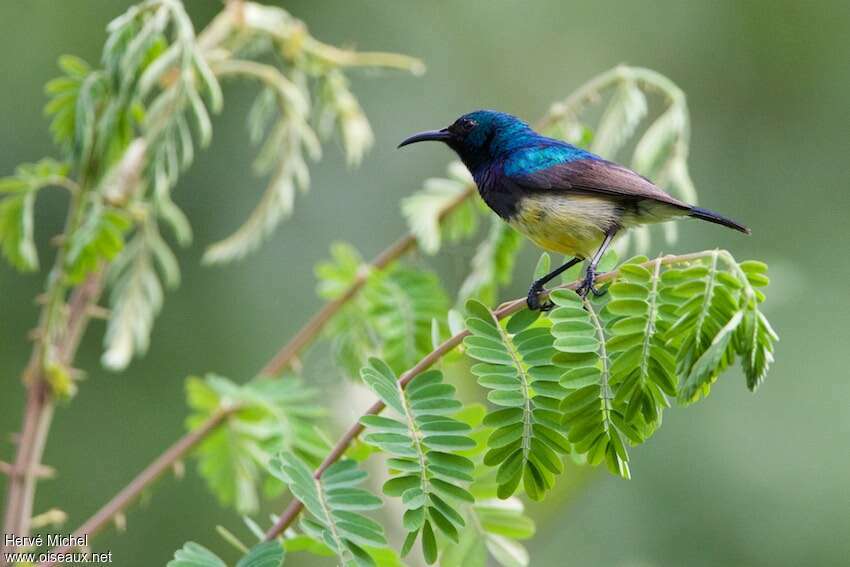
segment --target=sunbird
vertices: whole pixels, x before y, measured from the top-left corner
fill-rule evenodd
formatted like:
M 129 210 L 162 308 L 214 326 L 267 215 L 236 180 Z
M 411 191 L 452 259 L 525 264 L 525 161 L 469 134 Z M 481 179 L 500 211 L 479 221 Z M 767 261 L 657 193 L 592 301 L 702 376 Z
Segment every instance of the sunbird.
M 544 285 L 580 261 L 589 260 L 582 282 L 576 291 L 584 298 L 589 292 L 602 295 L 594 286 L 599 261 L 616 236 L 634 226 L 691 217 L 711 222 L 749 234 L 748 228 L 713 211 L 691 205 L 676 199 L 636 172 L 566 142 L 541 135 L 520 119 L 509 114 L 490 110 L 478 110 L 462 116 L 446 128 L 418 133 L 403 140 L 398 147 L 425 141 L 441 141 L 453 149 L 471 173 L 483 201 L 501 218 L 544 250 L 573 257 L 561 266 L 533 282 L 528 292 L 527 303 L 531 310 L 547 310 L 553 305 L 539 301 Z

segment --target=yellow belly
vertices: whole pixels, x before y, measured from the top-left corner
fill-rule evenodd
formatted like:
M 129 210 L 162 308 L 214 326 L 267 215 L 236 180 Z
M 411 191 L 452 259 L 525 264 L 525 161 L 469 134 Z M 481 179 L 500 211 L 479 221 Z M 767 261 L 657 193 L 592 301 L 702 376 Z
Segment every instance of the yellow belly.
M 618 225 L 620 213 L 615 204 L 602 198 L 586 195 L 540 194 L 523 198 L 519 205 L 519 211 L 509 222 L 514 228 L 545 250 L 561 254 L 586 258 L 591 257 L 601 244 L 608 229 Z

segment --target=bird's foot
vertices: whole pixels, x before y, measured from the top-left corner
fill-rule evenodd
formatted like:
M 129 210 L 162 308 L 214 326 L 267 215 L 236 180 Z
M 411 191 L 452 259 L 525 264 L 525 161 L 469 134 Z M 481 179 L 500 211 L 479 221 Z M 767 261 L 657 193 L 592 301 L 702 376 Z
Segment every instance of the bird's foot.
M 599 297 L 603 296 L 606 292 L 605 290 L 601 290 L 594 287 L 594 283 L 597 275 L 594 269 L 588 268 L 585 275 L 585 278 L 576 290 L 576 292 L 581 298 L 586 298 L 589 293 L 593 293 L 594 296 Z
M 543 286 L 535 282 L 530 288 L 528 293 L 526 302 L 529 309 L 533 311 L 539 310 L 542 311 L 549 311 L 555 306 L 551 301 L 547 301 L 541 304 L 540 297 L 544 291 Z

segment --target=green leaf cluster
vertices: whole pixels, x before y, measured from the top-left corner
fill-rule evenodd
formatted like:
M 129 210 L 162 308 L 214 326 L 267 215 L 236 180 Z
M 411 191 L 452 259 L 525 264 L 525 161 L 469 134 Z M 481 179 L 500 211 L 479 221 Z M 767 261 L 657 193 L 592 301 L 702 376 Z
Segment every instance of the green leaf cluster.
M 272 178 L 262 203 L 238 232 L 207 251 L 206 262 L 221 262 L 238 258 L 253 250 L 291 209 L 295 192 L 309 187 L 308 159 L 319 159 L 321 150 L 316 127 L 326 134 L 340 133 L 350 163 L 357 163 L 373 141 L 370 126 L 343 72 L 349 66 L 391 67 L 420 72 L 420 62 L 395 54 L 360 54 L 324 44 L 308 36 L 304 25 L 282 9 L 254 4 L 240 17 L 240 25 L 221 28 L 212 45 L 203 44 L 180 0 L 143 0 L 109 23 L 100 69 L 70 55 L 58 59 L 62 75 L 48 83 L 46 113 L 51 119 L 51 133 L 70 166 L 48 161 L 19 168 L 15 176 L 0 180 L 0 194 L 10 194 L 0 201 L 0 251 L 20 270 L 35 270 L 39 264 L 32 232 L 35 190 L 49 184 L 61 185 L 76 193 L 59 257 L 65 276 L 55 298 L 104 264 L 114 261 L 120 266 L 111 270 L 110 318 L 104 360 L 113 369 L 125 368 L 134 355 L 145 353 L 154 319 L 161 306 L 164 287 L 177 285 L 177 265 L 158 227 L 169 226 L 179 244 L 189 244 L 192 234 L 188 220 L 172 199 L 171 192 L 182 172 L 192 164 L 197 146 L 205 147 L 212 139 L 211 115 L 222 110 L 223 96 L 219 80 L 224 76 L 259 81 L 263 88 L 248 119 L 252 140 L 262 144 L 254 168 Z M 234 15 L 224 11 L 216 25 Z M 78 182 L 64 177 L 73 168 Z
M 445 321 L 448 309 L 448 299 L 437 276 L 433 272 L 401 263 L 394 263 L 383 270 L 370 272 L 362 257 L 350 244 L 334 243 L 331 248 L 331 259 L 319 263 L 315 268 L 318 295 L 329 300 L 337 300 L 360 281 L 365 285 L 362 291 L 349 301 L 329 327 L 327 334 L 332 338 L 336 362 L 352 376 L 357 376 L 370 357 L 383 358 L 395 372 L 401 372 L 412 366 L 433 347 L 433 336 L 435 321 Z M 436 322 L 436 332 L 441 334 L 445 326 Z
M 630 477 L 627 446 L 645 442 L 660 425 L 663 411 L 675 397 L 685 405 L 707 394 L 715 379 L 740 356 L 748 385 L 752 390 L 762 381 L 773 358 L 776 336 L 759 307 L 765 296 L 759 288 L 767 284 L 766 266 L 758 262 L 738 262 L 726 251 L 708 251 L 669 266 L 663 257 L 653 261 L 638 256 L 620 265 L 604 299 L 583 300 L 570 290 L 555 290 L 550 296 L 556 307 L 545 320 L 523 310 L 503 324 L 483 305 L 474 301 L 467 302 L 469 336 L 464 339 L 466 354 L 480 363 L 471 368 L 481 385 L 489 389 L 488 400 L 499 408 L 486 416 L 485 424 L 493 427 L 483 464 L 497 467 L 498 496 L 506 498 L 515 492 L 521 481 L 528 496 L 539 499 L 552 485 L 555 476 L 563 470 L 562 455 L 567 454 L 594 465 L 604 462 L 615 475 Z
M 135 232 L 123 251 L 109 268 L 107 282 L 111 289 L 109 298 L 111 310 L 104 339 L 104 351 L 102 362 L 108 369 L 121 370 L 127 366 L 134 355 L 142 354 L 147 351 L 154 319 L 162 307 L 164 296 L 163 286 L 175 287 L 179 283 L 180 275 L 178 263 L 172 252 L 159 233 L 157 225 L 147 216 L 147 221 Z M 88 246 L 94 250 L 84 257 L 87 243 L 83 240 L 79 257 L 83 260 L 72 263 L 72 277 L 80 278 L 85 271 L 93 267 L 91 258 L 104 249 L 104 244 L 117 247 L 117 243 L 110 240 L 120 228 L 109 224 L 101 237 L 94 229 L 94 237 L 87 239 L 95 244 Z M 95 230 L 104 223 L 94 220 Z
M 260 201 L 248 218 L 233 234 L 209 247 L 204 256 L 205 263 L 224 263 L 243 257 L 258 247 L 279 224 L 293 213 L 296 192 L 307 192 L 310 186 L 308 161 L 321 158 L 321 139 L 336 134 L 340 137 L 349 165 L 357 165 L 374 142 L 371 126 L 358 100 L 351 90 L 344 68 L 353 65 L 375 68 L 391 67 L 417 72 L 421 66 L 417 61 L 396 54 L 374 54 L 370 57 L 324 45 L 309 34 L 305 25 L 280 7 L 253 4 L 245 13 L 240 30 L 223 43 L 235 53 L 236 58 L 216 67 L 219 74 L 251 79 L 261 82 L 261 89 L 249 114 L 248 124 L 251 140 L 261 146 L 254 168 L 260 175 L 269 175 L 268 185 Z
M 187 422 L 190 429 L 198 426 L 220 411 L 237 408 L 224 424 L 207 437 L 196 452 L 200 474 L 222 505 L 233 506 L 241 513 L 256 513 L 260 498 L 259 489 L 262 485 L 270 495 L 280 492 L 281 484 L 268 475 L 268 466 L 273 456 L 282 450 L 289 451 L 315 464 L 325 455 L 328 445 L 315 426 L 315 419 L 324 415 L 324 411 L 316 402 L 316 392 L 294 377 L 277 380 L 259 379 L 240 385 L 220 376 L 208 375 L 204 378 L 190 377 L 186 383 L 188 403 L 193 411 Z
M 773 358 L 773 346 L 778 337 L 758 307 L 765 295 L 757 288 L 767 285 L 766 267 L 763 263 L 750 261 L 737 264 L 729 253 L 714 250 L 706 262 L 683 269 L 670 270 L 665 273 L 663 279 L 676 306 L 674 312 L 676 318 L 668 333 L 668 341 L 676 350 L 677 370 L 684 379 L 679 392 L 680 401 L 690 403 L 708 394 L 711 385 L 723 370 L 734 363 L 737 356 L 741 357 L 749 388 L 754 389 L 761 383 Z
M 430 565 L 436 561 L 438 553 L 437 537 L 440 533 L 456 543 L 466 523 L 456 506 L 474 501 L 473 497 L 462 485 L 473 480 L 474 463 L 458 453 L 473 448 L 476 443 L 467 436 L 471 430 L 467 424 L 452 417 L 462 406 L 454 397 L 455 387 L 443 382 L 442 372 L 432 370 L 419 374 L 403 390 L 391 368 L 380 359 L 372 359 L 371 364 L 362 371 L 362 379 L 400 419 L 377 415 L 365 416 L 360 421 L 367 428 L 363 439 L 391 456 L 387 463 L 393 477 L 384 484 L 383 490 L 387 495 L 401 498 L 405 511 L 402 524 L 408 533 L 401 554 L 406 555 L 419 537 L 425 561 Z
M 72 156 L 77 138 L 77 132 L 82 120 L 78 121 L 78 111 L 81 115 L 91 110 L 87 107 L 78 110 L 84 85 L 87 92 L 82 96 L 84 101 L 90 97 L 91 80 L 86 84 L 91 68 L 85 61 L 77 57 L 69 55 L 64 55 L 59 58 L 58 63 L 63 75 L 48 82 L 45 87 L 45 91 L 49 99 L 44 109 L 45 114 L 51 117 L 50 130 L 55 142 L 66 155 Z
M 386 542 L 383 527 L 362 513 L 380 508 L 382 504 L 381 500 L 366 490 L 357 487 L 367 478 L 366 472 L 358 469 L 356 462 L 349 460 L 340 461 L 328 467 L 319 479 L 314 478 L 313 473 L 302 460 L 290 453 L 281 453 L 270 462 L 270 471 L 287 484 L 292 493 L 302 502 L 312 517 L 301 519 L 301 527 L 309 535 L 327 545 L 338 556 L 341 566 L 375 566 L 375 561 L 365 547 L 386 547 Z
M 714 250 L 679 265 L 665 266 L 662 259 L 651 261 L 639 256 L 622 264 L 601 308 L 569 291 L 555 291 L 550 296 L 558 307 L 549 315 L 558 355 L 552 360 L 565 371 L 560 384 L 569 390 L 561 405 L 563 420 L 573 451 L 593 464 L 605 461 L 613 473 L 629 477 L 627 443 L 642 444 L 661 424 L 662 413 L 674 397 L 685 405 L 709 394 L 711 383 L 740 356 L 749 389 L 755 389 L 767 373 L 777 336 L 758 307 L 765 295 L 757 288 L 768 283 L 765 264 L 758 262 L 738 262 L 727 252 Z
M 750 260 L 739 263 L 737 273 L 746 278 L 740 300 L 743 311 L 742 321 L 736 330 L 733 343 L 736 352 L 741 358 L 742 367 L 746 376 L 748 388 L 754 391 L 764 380 L 773 361 L 774 344 L 779 338 L 764 315 L 759 309 L 759 304 L 765 300 L 765 295 L 759 288 L 765 287 L 769 282 L 767 274 L 767 265 L 762 262 Z
M 386 271 L 372 274 L 363 293 L 366 304 L 365 312 L 380 346 L 381 355 L 394 371 L 399 372 L 411 367 L 432 349 L 432 321 L 444 320 L 448 309 L 448 300 L 437 275 L 429 271 L 397 264 Z

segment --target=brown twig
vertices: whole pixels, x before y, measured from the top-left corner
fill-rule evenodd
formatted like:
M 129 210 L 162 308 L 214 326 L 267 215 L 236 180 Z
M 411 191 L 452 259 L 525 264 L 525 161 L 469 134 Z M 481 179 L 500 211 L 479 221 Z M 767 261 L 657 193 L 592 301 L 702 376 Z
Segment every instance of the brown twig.
M 418 375 L 429 368 L 462 342 L 469 332 L 465 330 L 448 339 L 423 358 L 413 367 L 401 375 L 398 380 L 399 386 L 403 389 Z M 319 479 L 328 467 L 340 459 L 354 439 L 365 429 L 358 419 L 340 439 L 314 473 L 314 478 Z M 270 540 L 280 535 L 291 525 L 303 508 L 303 504 L 298 499 L 293 499 L 275 523 L 265 534 L 265 539 Z M 702 258 L 711 252 L 700 252 L 691 254 L 675 256 L 670 255 L 643 263 L 642 266 L 650 266 L 655 263 L 667 264 L 687 262 Z M 493 312 L 495 317 L 500 320 L 523 309 L 527 303 L 525 297 L 502 303 L 499 308 Z M 379 414 L 386 405 L 378 400 L 363 414 L 366 416 Z M 617 278 L 618 269 L 597 276 L 596 281 L 602 283 Z M 576 281 L 559 287 L 563 289 L 576 289 L 581 281 Z
M 53 404 L 50 398 L 49 385 L 43 380 L 39 379 L 28 386 L 26 403 L 21 432 L 18 441 L 18 450 L 12 469 L 16 473 L 9 476 L 6 497 L 6 508 L 4 518 L 4 533 L 29 535 L 29 519 L 31 515 L 35 486 L 37 480 L 35 470 L 39 465 L 53 412 Z M 0 556 L 0 565 L 5 564 L 5 558 Z M 7 545 L 0 546 L 4 551 L 10 549 Z
M 136 499 L 152 483 L 195 447 L 231 415 L 238 410 L 238 405 L 218 411 L 199 427 L 180 439 L 143 470 L 127 485 L 96 513 L 72 533 L 71 541 L 79 541 L 80 537 L 86 535 L 90 536 L 97 533 Z M 67 545 L 51 549 L 52 554 L 56 555 L 69 553 L 74 547 Z M 42 567 L 56 564 L 53 560 L 41 563 Z
M 29 535 L 37 479 L 43 476 L 44 467 L 41 462 L 54 409 L 54 402 L 41 357 L 47 343 L 40 342 L 35 347 L 25 375 L 27 386 L 27 399 L 21 432 L 17 442 L 18 450 L 8 482 L 3 532 L 20 536 Z M 67 323 L 59 343 L 54 346 L 58 365 L 68 366 L 74 358 L 80 339 L 90 317 L 90 306 L 96 302 L 102 290 L 102 272 L 89 275 L 86 281 L 75 289 L 67 305 L 68 313 Z M 0 565 L 7 563 L 4 556 L 0 556 Z M 11 549 L 5 544 L 1 547 L 5 550 Z

